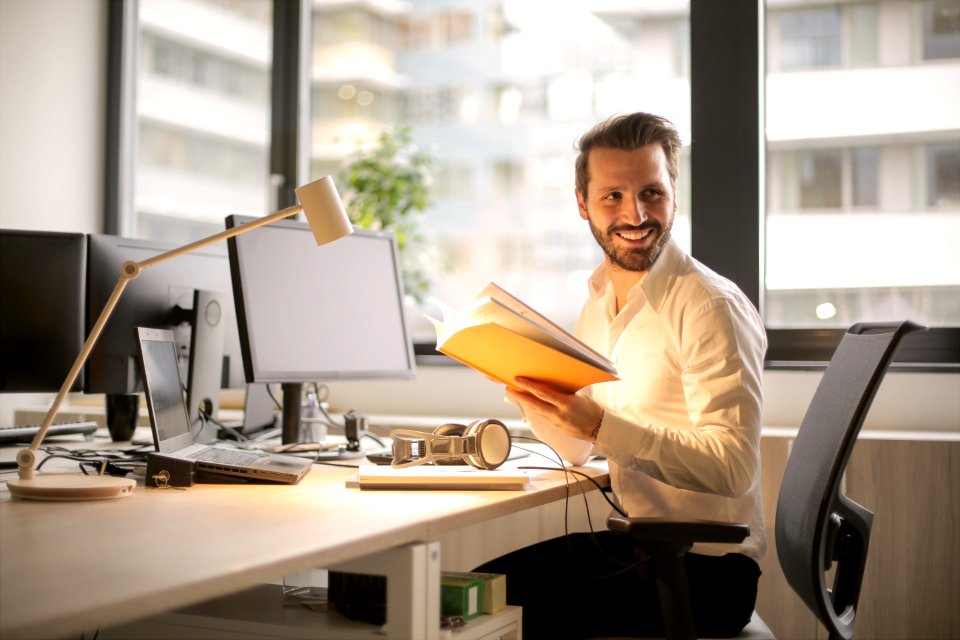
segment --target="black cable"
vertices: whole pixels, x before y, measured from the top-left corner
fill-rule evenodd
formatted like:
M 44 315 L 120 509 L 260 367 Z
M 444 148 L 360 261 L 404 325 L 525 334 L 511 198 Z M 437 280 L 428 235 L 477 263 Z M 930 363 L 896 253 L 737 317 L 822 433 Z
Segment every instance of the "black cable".
M 581 476 L 593 483 L 601 493 L 610 506 L 620 514 L 625 517 L 628 517 L 621 507 L 611 500 L 600 484 L 590 475 L 574 469 L 567 469 L 568 472 Z M 555 467 L 522 466 L 517 469 L 544 470 L 556 470 Z
M 551 471 L 560 470 L 564 471 L 566 480 L 566 492 L 564 508 L 564 530 L 568 548 L 583 572 L 595 578 L 602 579 L 608 579 L 632 570 L 643 563 L 642 559 L 631 563 L 625 563 L 619 559 L 612 556 L 606 551 L 597 539 L 593 524 L 586 492 L 581 491 L 584 501 L 587 517 L 590 538 L 597 550 L 609 561 L 615 565 L 619 565 L 623 568 L 609 574 L 596 574 L 581 561 L 572 545 L 570 538 L 568 515 L 569 514 L 570 480 L 569 474 L 576 474 L 588 479 L 594 484 L 611 507 L 626 518 L 627 515 L 620 506 L 614 503 L 595 479 L 588 474 L 569 468 L 563 464 L 562 456 L 552 447 L 541 440 L 532 437 L 511 435 L 511 439 L 526 440 L 544 445 L 557 457 L 559 467 L 521 466 L 517 469 L 544 470 Z M 543 453 L 520 447 L 522 450 L 539 455 L 549 460 L 550 458 Z
M 386 446 L 382 440 L 376 436 L 368 432 L 364 432 L 363 436 L 372 440 L 378 444 L 382 448 L 386 448 Z
M 282 410 L 282 404 L 277 398 L 270 384 L 266 384 L 265 386 L 267 393 L 273 402 L 274 402 L 275 410 L 280 411 Z
M 213 424 L 219 429 L 229 434 L 237 440 L 242 441 L 249 441 L 250 438 L 233 428 L 226 425 L 214 418 L 203 410 L 200 411 L 201 420 L 208 421 Z
M 115 476 L 125 476 L 130 472 L 146 465 L 146 452 L 139 447 L 125 450 L 102 450 L 82 449 L 74 450 L 55 445 L 40 448 L 47 455 L 35 466 L 38 471 L 51 459 L 64 459 L 77 462 L 81 472 L 89 476 L 91 470 L 97 475 L 105 474 Z

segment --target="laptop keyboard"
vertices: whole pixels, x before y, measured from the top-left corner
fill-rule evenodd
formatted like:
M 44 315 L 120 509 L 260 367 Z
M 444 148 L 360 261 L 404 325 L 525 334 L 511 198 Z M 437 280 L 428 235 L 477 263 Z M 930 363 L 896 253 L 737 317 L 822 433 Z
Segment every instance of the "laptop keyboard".
M 238 465 L 249 465 L 254 463 L 263 458 L 263 454 L 222 448 L 211 447 L 198 452 L 189 456 L 199 461 Z

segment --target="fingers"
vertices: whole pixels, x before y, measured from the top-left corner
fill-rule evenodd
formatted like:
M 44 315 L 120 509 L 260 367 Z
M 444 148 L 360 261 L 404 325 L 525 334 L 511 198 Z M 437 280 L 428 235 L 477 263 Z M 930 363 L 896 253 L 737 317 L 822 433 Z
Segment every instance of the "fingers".
M 551 385 L 543 382 L 526 378 L 519 377 L 514 379 L 514 386 L 525 392 L 538 398 L 543 401 L 556 405 L 562 404 L 570 394 L 564 391 L 559 390 Z

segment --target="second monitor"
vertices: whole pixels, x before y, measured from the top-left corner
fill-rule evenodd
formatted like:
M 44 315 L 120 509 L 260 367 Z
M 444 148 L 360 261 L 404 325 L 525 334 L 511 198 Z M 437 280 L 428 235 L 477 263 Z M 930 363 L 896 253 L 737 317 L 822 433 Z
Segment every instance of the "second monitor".
M 393 234 L 360 230 L 333 243 L 318 246 L 307 223 L 282 220 L 228 240 L 228 246 L 242 358 L 247 383 L 284 383 L 282 436 L 284 444 L 296 442 L 299 435 L 301 387 L 305 383 L 343 379 L 410 378 L 415 374 L 415 360 L 404 314 L 404 295 L 397 248 Z M 254 218 L 234 215 L 227 218 L 228 229 Z

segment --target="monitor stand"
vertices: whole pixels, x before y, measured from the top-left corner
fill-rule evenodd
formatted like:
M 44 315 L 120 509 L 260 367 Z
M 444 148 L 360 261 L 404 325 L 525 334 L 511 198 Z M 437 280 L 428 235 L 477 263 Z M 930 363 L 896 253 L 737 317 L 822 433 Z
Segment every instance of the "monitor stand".
M 219 428 L 212 422 L 202 419 L 201 410 L 213 419 L 217 418 L 223 374 L 223 349 L 225 326 L 224 309 L 228 308 L 226 294 L 222 292 L 201 290 L 194 290 L 189 360 L 187 404 L 191 432 L 198 443 L 211 443 L 217 441 Z
M 303 387 L 302 383 L 282 383 L 282 393 L 281 444 L 295 444 L 300 443 L 301 426 L 301 403 Z M 309 457 L 319 460 L 335 460 L 361 458 L 365 455 L 360 445 L 358 421 L 346 421 L 345 437 L 346 441 L 342 447 L 311 453 Z
M 251 383 L 246 385 L 243 420 L 241 430 L 243 434 L 248 436 L 275 428 L 276 419 L 275 414 L 275 402 L 266 383 Z

